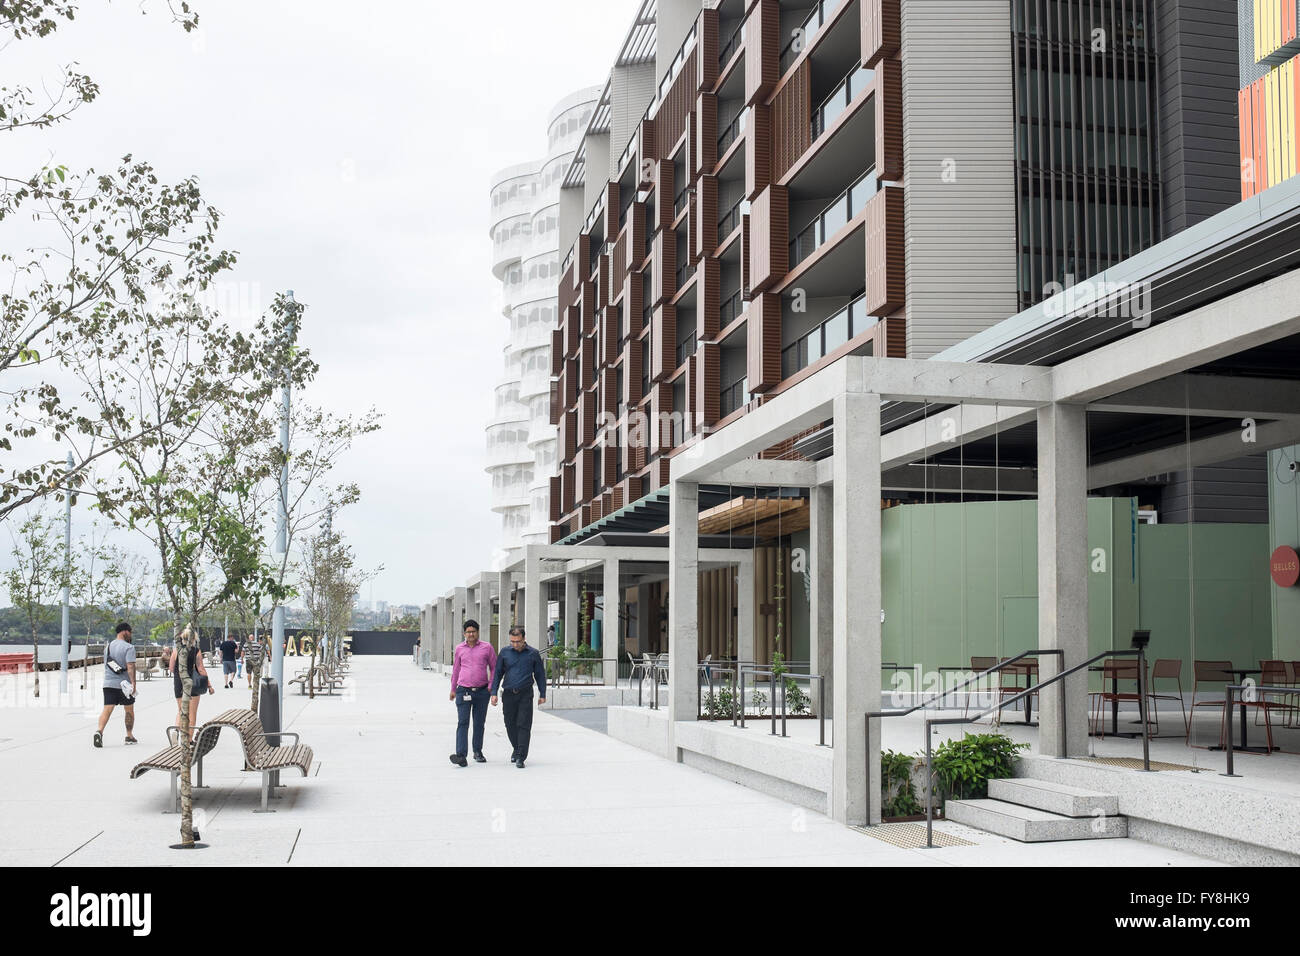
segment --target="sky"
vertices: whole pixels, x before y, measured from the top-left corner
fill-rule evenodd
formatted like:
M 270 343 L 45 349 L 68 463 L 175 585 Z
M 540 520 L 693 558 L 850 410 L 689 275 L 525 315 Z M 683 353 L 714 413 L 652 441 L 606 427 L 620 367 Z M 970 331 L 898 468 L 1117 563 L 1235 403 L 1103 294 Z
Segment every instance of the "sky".
M 127 152 L 152 163 L 167 180 L 197 175 L 205 198 L 224 215 L 219 244 L 238 252 L 238 264 L 214 295 L 231 314 L 262 312 L 278 291 L 289 289 L 308 307 L 301 339 L 322 367 L 305 400 L 337 412 L 360 412 L 373 405 L 385 416 L 382 430 L 361 440 L 335 472 L 336 479 L 360 482 L 363 500 L 335 517 L 364 568 L 384 567 L 361 598 L 422 605 L 489 564 L 501 533 L 484 467 L 484 431 L 501 371 L 507 324 L 500 312 L 500 283 L 490 274 L 489 182 L 494 170 L 546 154 L 546 120 L 554 104 L 572 91 L 603 84 L 638 0 L 496 0 L 491 5 L 409 1 L 367 5 L 316 0 L 192 0 L 201 24 L 192 34 L 173 24 L 162 0 L 88 3 L 51 38 L 21 41 L 4 50 L 0 86 L 58 79 L 61 66 L 74 61 L 100 84 L 100 97 L 57 128 L 11 135 L 5 162 L 108 168 Z M 89 514 L 75 509 L 74 538 L 90 523 Z

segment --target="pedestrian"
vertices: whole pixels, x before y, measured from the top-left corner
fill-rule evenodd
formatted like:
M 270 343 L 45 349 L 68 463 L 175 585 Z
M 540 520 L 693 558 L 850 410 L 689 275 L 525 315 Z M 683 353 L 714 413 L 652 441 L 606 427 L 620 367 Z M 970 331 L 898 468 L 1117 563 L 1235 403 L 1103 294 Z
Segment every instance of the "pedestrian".
M 219 646 L 221 657 L 224 685 L 226 689 L 232 689 L 237 670 L 237 662 L 240 655 L 239 644 L 227 635 L 225 639 Z
M 102 748 L 102 735 L 115 707 L 123 705 L 126 733 L 125 744 L 132 745 L 139 741 L 133 736 L 136 677 L 136 652 L 129 623 L 121 622 L 116 627 L 114 640 L 106 646 L 104 654 L 103 707 L 93 741 L 95 748 Z
M 538 704 L 545 704 L 546 686 L 545 667 L 539 652 L 526 644 L 524 627 L 516 625 L 509 630 L 510 647 L 502 650 L 494 670 L 491 689 L 491 706 L 497 706 L 499 686 L 503 697 L 503 714 L 508 737 L 513 747 L 512 760 L 518 769 L 523 769 L 528 756 L 533 715 L 532 689 L 535 680 L 539 689 Z
M 182 633 L 172 651 L 169 668 L 174 678 L 174 692 L 177 703 L 177 726 L 181 724 L 181 702 L 183 698 L 183 684 L 178 666 L 181 645 L 187 648 L 185 665 L 192 681 L 189 708 L 189 723 L 191 740 L 195 733 L 200 696 L 205 692 L 209 694 L 215 693 L 215 688 L 209 679 L 203 659 L 192 632 L 187 628 Z
M 473 757 L 476 762 L 487 762 L 482 752 L 488 700 L 488 687 L 497 663 L 497 656 L 490 644 L 479 640 L 479 627 L 475 620 L 467 620 L 463 626 L 464 641 L 454 650 L 450 700 L 457 702 L 458 722 L 456 736 L 456 751 L 450 755 L 450 762 L 462 768 L 467 766 L 468 733 L 471 717 L 473 721 Z
M 245 665 L 245 671 L 248 682 L 248 688 L 252 689 L 259 678 L 264 659 L 266 655 L 266 646 L 263 640 L 258 639 L 255 635 L 249 634 L 242 647 L 242 659 Z

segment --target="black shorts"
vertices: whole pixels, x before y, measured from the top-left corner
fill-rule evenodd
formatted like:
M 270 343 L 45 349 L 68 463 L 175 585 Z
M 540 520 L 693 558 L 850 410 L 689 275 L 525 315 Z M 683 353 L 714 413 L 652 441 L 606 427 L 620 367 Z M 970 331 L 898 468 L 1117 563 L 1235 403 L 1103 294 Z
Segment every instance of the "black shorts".
M 119 688 L 113 687 L 103 687 L 103 698 L 105 706 L 114 706 L 118 705 L 131 706 L 135 703 L 134 697 L 127 697 L 125 693 Z

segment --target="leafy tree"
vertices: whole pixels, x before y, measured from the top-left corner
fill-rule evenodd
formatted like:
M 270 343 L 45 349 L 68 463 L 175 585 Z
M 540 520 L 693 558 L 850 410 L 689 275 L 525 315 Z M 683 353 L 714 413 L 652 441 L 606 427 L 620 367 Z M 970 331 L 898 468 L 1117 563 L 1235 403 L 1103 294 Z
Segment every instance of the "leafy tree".
M 37 514 L 25 520 L 13 542 L 12 556 L 15 565 L 3 574 L 11 602 L 24 613 L 31 633 L 33 652 L 34 697 L 40 697 L 38 633 L 42 624 L 52 621 L 60 612 L 59 595 L 68 579 L 65 548 L 61 529 L 53 518 Z
M 233 265 L 234 254 L 216 249 L 215 238 L 221 215 L 204 201 L 193 177 L 165 185 L 148 163 L 126 155 L 111 171 L 75 170 L 63 165 L 33 169 L 0 169 L 0 223 L 24 220 L 35 234 L 24 250 L 0 252 L 0 452 L 0 518 L 45 496 L 85 488 L 98 461 L 113 457 L 126 441 L 146 437 L 156 422 L 109 434 L 100 421 L 59 388 L 57 372 L 73 357 L 95 353 L 110 361 L 123 338 L 131 336 L 140 310 L 149 302 L 163 304 L 201 294 L 216 275 Z M 59 83 L 24 84 L 0 87 L 0 133 L 13 135 L 53 127 L 100 94 L 96 82 L 68 65 Z M 50 35 L 76 15 L 75 3 L 17 0 L 0 4 L 0 46 Z M 189 32 L 199 20 L 186 3 L 168 3 L 172 18 Z M 75 463 L 69 470 L 62 455 L 49 459 L 49 442 L 71 446 Z

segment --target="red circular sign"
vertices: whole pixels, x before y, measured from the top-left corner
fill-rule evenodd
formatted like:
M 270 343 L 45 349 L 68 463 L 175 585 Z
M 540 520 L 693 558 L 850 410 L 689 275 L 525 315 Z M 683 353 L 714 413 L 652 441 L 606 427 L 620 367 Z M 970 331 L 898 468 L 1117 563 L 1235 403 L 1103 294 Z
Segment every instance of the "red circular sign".
M 1273 581 L 1280 587 L 1290 587 L 1296 585 L 1300 578 L 1300 558 L 1297 554 L 1296 550 L 1288 546 L 1281 546 L 1274 551 L 1270 560 L 1270 571 Z

